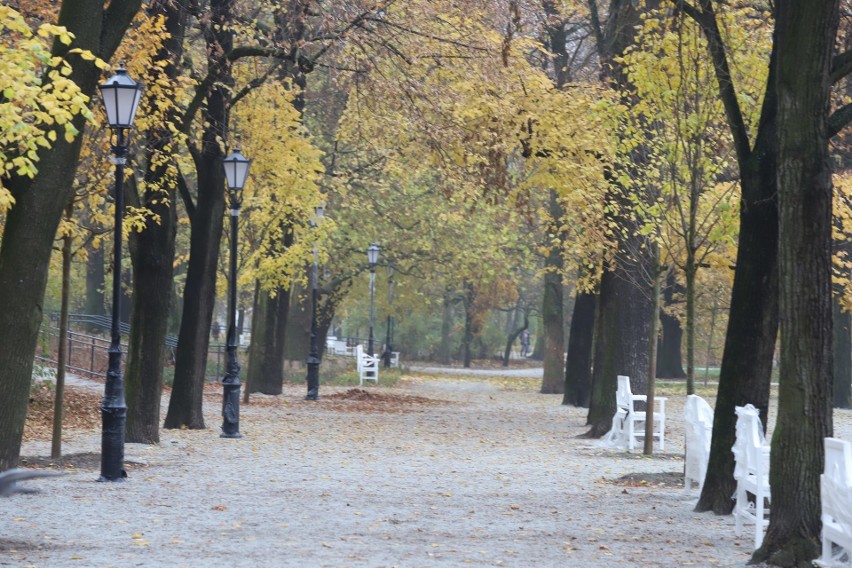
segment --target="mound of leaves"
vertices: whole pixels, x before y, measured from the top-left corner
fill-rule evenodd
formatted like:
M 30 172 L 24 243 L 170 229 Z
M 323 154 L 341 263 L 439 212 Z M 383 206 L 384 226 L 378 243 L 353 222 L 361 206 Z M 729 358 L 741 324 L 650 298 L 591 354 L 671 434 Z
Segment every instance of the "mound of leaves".
M 64 397 L 64 406 L 63 429 L 86 430 L 93 430 L 101 427 L 100 403 L 103 396 L 98 393 L 90 390 L 71 387 L 66 387 Z M 29 440 L 50 440 L 52 436 L 55 391 L 46 384 L 42 383 L 31 391 L 27 418 L 24 431 L 24 439 Z
M 419 411 L 418 407 L 434 405 L 450 404 L 446 401 L 417 396 L 376 392 L 357 388 L 325 396 L 321 396 L 320 400 L 325 403 L 324 407 L 334 410 L 354 412 L 399 413 Z
M 670 488 L 682 487 L 684 482 L 684 476 L 683 472 L 657 472 L 655 473 L 633 473 L 625 475 L 611 481 L 613 484 L 618 485 L 632 487 L 672 487 Z

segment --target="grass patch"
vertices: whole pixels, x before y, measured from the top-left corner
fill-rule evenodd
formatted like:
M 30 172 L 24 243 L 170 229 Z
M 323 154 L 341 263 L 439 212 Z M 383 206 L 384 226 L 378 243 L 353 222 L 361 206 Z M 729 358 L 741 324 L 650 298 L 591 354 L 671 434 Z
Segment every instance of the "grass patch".
M 359 377 L 356 370 L 344 370 L 335 372 L 334 368 L 326 372 L 321 365 L 320 370 L 320 385 L 341 386 L 359 386 Z M 396 386 L 400 379 L 404 374 L 402 369 L 396 368 L 386 369 L 382 367 L 379 370 L 379 386 L 390 387 Z M 304 383 L 306 370 L 289 372 L 285 374 L 285 381 L 292 383 Z M 371 380 L 363 384 L 370 385 L 374 384 Z

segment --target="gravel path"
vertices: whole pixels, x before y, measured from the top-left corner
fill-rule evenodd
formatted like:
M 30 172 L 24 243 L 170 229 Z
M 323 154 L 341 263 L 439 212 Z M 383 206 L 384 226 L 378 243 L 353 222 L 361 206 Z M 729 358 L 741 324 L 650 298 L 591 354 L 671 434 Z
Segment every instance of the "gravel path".
M 247 566 L 309 566 L 432 567 L 465 565 L 535 567 L 743 566 L 749 557 L 751 537 L 735 538 L 732 518 L 691 512 L 697 495 L 677 487 L 616 485 L 612 481 L 627 473 L 682 472 L 682 399 L 670 397 L 667 453 L 653 458 L 601 449 L 576 436 L 584 432 L 585 411 L 560 406 L 560 397 L 540 395 L 521 388 L 522 380 L 411 376 L 395 389 L 368 387 L 363 398 L 344 396 L 345 388 L 323 388 L 319 403 L 304 402 L 302 385 L 289 386 L 281 397 L 254 396 L 252 405 L 242 407 L 241 441 L 218 438 L 220 395 L 212 390 L 205 400 L 209 431 L 163 431 L 160 446 L 127 445 L 128 483 L 96 484 L 97 466 L 82 467 L 61 478 L 31 482 L 42 492 L 0 500 L 0 566 Z M 71 432 L 64 446 L 66 453 L 99 452 L 99 432 Z M 49 455 L 48 442 L 27 442 L 24 456 Z M 851 437 L 850 413 L 835 418 L 838 435 Z

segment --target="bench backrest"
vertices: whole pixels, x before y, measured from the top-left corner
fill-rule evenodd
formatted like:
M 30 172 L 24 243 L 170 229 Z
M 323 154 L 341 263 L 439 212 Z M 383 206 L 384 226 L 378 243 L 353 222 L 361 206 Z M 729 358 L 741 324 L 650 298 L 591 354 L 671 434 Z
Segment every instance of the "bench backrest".
M 736 432 L 736 441 L 732 449 L 736 462 L 734 474 L 735 480 L 747 475 L 767 475 L 765 440 L 758 410 L 752 404 L 748 404 L 743 407 L 736 407 L 735 411 L 737 415 Z
M 684 408 L 685 430 L 686 439 L 688 447 L 705 448 L 709 453 L 711 439 L 714 415 L 713 410 L 710 406 L 704 399 L 697 395 L 688 395 Z
M 633 397 L 631 389 L 629 376 L 619 375 L 618 374 L 617 381 L 616 401 L 617 407 L 625 410 L 629 413 L 633 413 Z
M 849 442 L 834 438 L 827 437 L 824 441 L 825 447 L 825 468 L 821 478 L 821 497 L 823 518 L 840 525 L 844 533 L 848 533 L 849 537 L 852 538 L 852 446 Z

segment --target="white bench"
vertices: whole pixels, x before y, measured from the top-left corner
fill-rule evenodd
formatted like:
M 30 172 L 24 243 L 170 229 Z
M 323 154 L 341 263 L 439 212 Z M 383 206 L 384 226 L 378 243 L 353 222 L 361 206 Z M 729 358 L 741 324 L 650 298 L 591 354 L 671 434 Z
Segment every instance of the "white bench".
M 360 344 L 355 347 L 356 366 L 359 376 L 359 385 L 363 385 L 364 381 L 371 380 L 378 384 L 379 357 L 369 355 L 364 352 L 363 348 Z
M 736 533 L 739 537 L 743 521 L 755 524 L 754 549 L 759 548 L 762 542 L 765 528 L 769 525 L 769 510 L 767 506 L 771 500 L 771 493 L 769 480 L 770 448 L 765 440 L 758 410 L 749 404 L 743 407 L 735 407 L 737 416 L 735 444 L 732 449 L 735 459 L 734 477 L 737 483 L 734 512 Z M 753 496 L 754 502 L 750 502 L 749 495 Z
M 335 355 L 354 356 L 354 351 L 352 347 L 348 346 L 346 341 L 332 336 L 329 336 L 326 341 L 326 347 L 329 353 Z
M 635 411 L 634 406 L 635 401 L 647 402 L 647 396 L 632 394 L 629 377 L 619 374 L 616 395 L 617 409 L 612 422 L 612 428 L 608 436 L 608 442 L 632 451 L 639 443 L 639 438 L 644 440 L 645 432 L 646 411 Z M 659 410 L 652 412 L 654 423 L 653 437 L 657 440 L 660 451 L 665 450 L 665 408 L 667 397 L 654 397 Z
M 696 395 L 688 395 L 684 409 L 686 447 L 684 485 L 689 490 L 696 484 L 700 492 L 703 485 L 709 461 L 714 415 L 713 409 L 704 399 Z
M 825 465 L 824 472 L 821 476 L 822 532 L 822 555 L 816 563 L 824 567 L 852 565 L 852 446 L 849 442 L 834 438 L 825 438 Z

